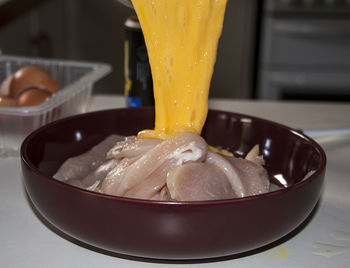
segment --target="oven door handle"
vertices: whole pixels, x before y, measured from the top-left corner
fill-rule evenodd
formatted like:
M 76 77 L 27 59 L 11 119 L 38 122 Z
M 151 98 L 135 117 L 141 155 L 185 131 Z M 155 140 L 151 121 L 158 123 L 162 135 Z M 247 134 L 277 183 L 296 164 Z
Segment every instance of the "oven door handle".
M 287 21 L 274 21 L 272 24 L 273 31 L 283 35 L 297 36 L 302 37 L 318 37 L 320 38 L 325 37 L 350 38 L 350 22 L 342 23 L 341 22 L 335 23 L 311 23 L 291 21 L 285 22 Z
M 287 87 L 297 89 L 320 89 L 318 90 L 326 89 L 328 90 L 332 88 L 335 90 L 335 84 L 338 89 L 344 90 L 349 88 L 350 81 L 350 77 L 347 72 L 341 73 L 334 73 L 330 74 L 322 73 L 314 73 L 310 74 L 302 73 L 278 72 L 272 71 L 270 72 L 266 72 L 265 75 L 266 80 L 267 80 L 276 87 Z

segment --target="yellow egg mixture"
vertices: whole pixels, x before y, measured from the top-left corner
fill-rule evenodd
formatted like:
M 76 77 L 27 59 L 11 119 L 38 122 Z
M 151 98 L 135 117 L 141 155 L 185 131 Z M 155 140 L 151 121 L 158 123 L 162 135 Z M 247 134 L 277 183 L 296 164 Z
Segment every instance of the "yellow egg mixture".
M 227 0 L 132 0 L 133 5 L 139 19 L 146 43 L 153 79 L 155 103 L 155 130 L 143 130 L 137 136 L 141 138 L 166 138 L 185 131 L 200 134 L 206 118 L 208 109 L 208 99 L 210 84 L 216 58 L 218 41 L 221 34 Z

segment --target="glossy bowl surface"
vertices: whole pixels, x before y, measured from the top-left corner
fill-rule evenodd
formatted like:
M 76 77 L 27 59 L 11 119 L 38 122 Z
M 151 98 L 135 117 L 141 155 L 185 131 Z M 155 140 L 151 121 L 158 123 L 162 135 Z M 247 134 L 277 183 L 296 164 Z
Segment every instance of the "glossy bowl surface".
M 196 259 L 218 257 L 240 253 L 261 247 L 286 235 L 303 222 L 314 208 L 320 196 L 326 165 L 326 156 L 321 147 L 311 139 L 288 127 L 258 118 L 240 114 L 213 110 L 209 111 L 206 124 L 202 134 L 210 145 L 222 147 L 243 155 L 249 151 L 253 145 L 259 144 L 266 161 L 266 167 L 272 180 L 278 180 L 283 184 L 288 184 L 287 188 L 256 196 L 228 200 L 197 202 L 164 202 L 123 198 L 86 191 L 55 180 L 52 176 L 65 159 L 84 152 L 110 134 L 133 135 L 140 130 L 153 127 L 154 115 L 153 108 L 127 108 L 87 113 L 58 120 L 35 131 L 26 138 L 21 147 L 21 159 L 24 182 L 28 194 L 35 207 L 46 220 L 64 233 L 89 245 L 115 253 L 141 257 L 163 259 Z M 309 178 L 302 180 L 309 171 L 315 171 Z

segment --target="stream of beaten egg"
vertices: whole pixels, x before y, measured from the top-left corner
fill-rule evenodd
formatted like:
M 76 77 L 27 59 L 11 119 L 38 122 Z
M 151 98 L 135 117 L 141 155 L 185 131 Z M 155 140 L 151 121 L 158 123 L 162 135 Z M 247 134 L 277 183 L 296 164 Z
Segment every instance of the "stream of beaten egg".
M 208 109 L 208 99 L 210 84 L 216 58 L 218 42 L 221 34 L 227 0 L 148 0 L 132 0 L 133 5 L 139 19 L 146 43 L 153 79 L 155 103 L 155 130 L 144 130 L 139 133 L 138 137 L 166 138 L 186 131 L 200 134 L 206 118 Z

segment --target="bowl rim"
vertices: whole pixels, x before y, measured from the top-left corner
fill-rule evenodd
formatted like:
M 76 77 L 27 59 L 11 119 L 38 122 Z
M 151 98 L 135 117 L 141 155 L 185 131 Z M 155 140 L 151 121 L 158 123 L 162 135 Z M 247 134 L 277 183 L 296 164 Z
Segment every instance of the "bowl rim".
M 24 140 L 21 145 L 20 154 L 20 159 L 30 170 L 38 176 L 66 189 L 98 198 L 110 199 L 121 202 L 125 202 L 146 205 L 156 205 L 163 206 L 167 205 L 174 206 L 192 206 L 213 205 L 239 203 L 264 198 L 274 197 L 301 188 L 315 180 L 324 172 L 326 168 L 327 158 L 324 150 L 316 141 L 307 135 L 297 130 L 277 122 L 262 118 L 250 115 L 239 113 L 215 109 L 209 109 L 208 112 L 231 114 L 242 118 L 248 118 L 252 120 L 261 120 L 276 127 L 289 131 L 310 143 L 318 153 L 320 157 L 320 167 L 312 174 L 308 177 L 290 186 L 265 193 L 251 196 L 231 198 L 229 199 L 192 201 L 165 201 L 142 199 L 117 196 L 92 191 L 80 188 L 55 179 L 51 176 L 45 174 L 38 169 L 29 159 L 27 152 L 27 148 L 32 139 L 39 133 L 56 125 L 61 123 L 62 121 L 73 120 L 83 117 L 111 112 L 126 111 L 131 109 L 136 110 L 143 110 L 154 109 L 154 107 L 136 107 L 134 108 L 119 108 L 99 110 L 70 116 L 56 120 L 38 128 L 29 134 Z

